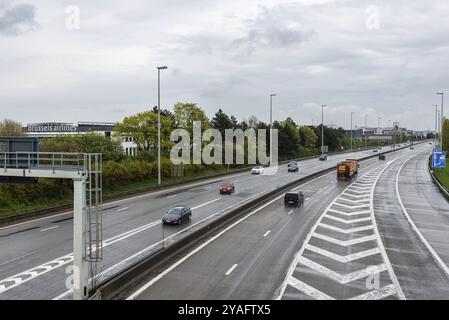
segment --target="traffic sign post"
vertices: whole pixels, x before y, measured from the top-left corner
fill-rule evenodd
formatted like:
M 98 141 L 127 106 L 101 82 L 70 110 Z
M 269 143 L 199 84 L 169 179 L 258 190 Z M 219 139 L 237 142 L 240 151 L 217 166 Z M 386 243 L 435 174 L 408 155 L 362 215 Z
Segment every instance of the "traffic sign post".
M 435 169 L 442 169 L 446 168 L 446 152 L 433 152 L 432 157 L 432 167 Z

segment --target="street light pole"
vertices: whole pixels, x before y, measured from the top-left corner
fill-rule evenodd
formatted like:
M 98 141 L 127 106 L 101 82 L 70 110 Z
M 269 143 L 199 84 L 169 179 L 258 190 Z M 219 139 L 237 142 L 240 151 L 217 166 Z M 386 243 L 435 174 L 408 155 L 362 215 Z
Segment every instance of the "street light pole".
M 379 135 L 380 129 L 380 123 L 381 117 L 378 117 L 378 133 Z M 381 137 L 378 136 L 378 149 L 380 146 L 380 139 L 379 138 Z
M 368 114 L 365 114 L 365 130 L 366 132 L 367 130 L 367 124 Z M 367 133 L 365 132 L 365 149 L 367 149 Z
M 270 95 L 270 166 L 271 164 L 273 150 L 272 145 L 272 132 L 273 118 L 272 114 L 273 116 L 272 106 L 273 108 L 273 97 L 277 96 L 277 94 L 273 94 L 275 93 L 271 94 Z
M 353 152 L 353 114 L 356 112 L 351 112 L 351 152 Z
M 161 98 L 160 89 L 160 71 L 168 69 L 168 67 L 166 66 L 160 66 L 162 67 L 157 67 L 158 73 L 158 185 L 161 185 L 161 131 L 161 127 L 160 108 L 160 96 Z
M 324 109 L 326 106 L 327 105 L 322 105 L 322 123 L 321 123 L 322 142 L 321 154 L 324 154 Z
M 440 119 L 441 123 L 440 128 L 440 147 L 442 152 L 443 150 L 443 135 L 444 117 L 444 92 L 439 92 L 441 93 L 437 93 L 437 95 L 441 95 L 441 115 Z
M 435 139 L 434 137 L 435 149 L 437 145 L 437 144 L 438 122 L 438 104 L 433 105 L 435 108 Z

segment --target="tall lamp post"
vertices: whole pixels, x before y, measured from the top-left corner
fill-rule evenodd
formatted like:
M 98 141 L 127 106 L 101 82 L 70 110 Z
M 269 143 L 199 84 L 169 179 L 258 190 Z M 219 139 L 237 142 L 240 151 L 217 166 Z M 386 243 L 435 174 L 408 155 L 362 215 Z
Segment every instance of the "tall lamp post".
M 273 150 L 272 145 L 272 133 L 273 115 L 273 97 L 277 96 L 277 94 L 273 93 L 271 94 L 270 95 L 270 166 L 271 164 Z
M 322 105 L 322 120 L 321 127 L 322 139 L 322 143 L 321 154 L 324 154 L 324 109 L 326 106 L 327 105 Z
M 439 92 L 441 93 L 437 93 L 437 95 L 441 95 L 441 115 L 440 119 L 441 123 L 440 128 L 440 147 L 442 152 L 443 150 L 443 134 L 444 116 L 444 92 Z
M 368 114 L 365 114 L 365 149 L 367 149 L 367 132 L 366 134 L 367 130 L 367 126 Z
M 436 148 L 437 142 L 438 125 L 438 104 L 433 105 L 435 108 L 435 136 L 434 140 L 435 146 Z
M 351 112 L 351 152 L 353 152 L 353 116 L 355 113 L 356 112 Z
M 380 125 L 381 117 L 378 117 L 378 135 L 379 133 L 381 131 L 380 129 Z M 380 146 L 380 137 L 378 136 L 378 149 Z
M 158 185 L 161 185 L 161 131 L 161 127 L 160 108 L 160 95 L 161 97 L 160 90 L 160 71 L 168 69 L 168 67 L 166 66 L 159 66 L 161 67 L 157 67 L 158 73 Z

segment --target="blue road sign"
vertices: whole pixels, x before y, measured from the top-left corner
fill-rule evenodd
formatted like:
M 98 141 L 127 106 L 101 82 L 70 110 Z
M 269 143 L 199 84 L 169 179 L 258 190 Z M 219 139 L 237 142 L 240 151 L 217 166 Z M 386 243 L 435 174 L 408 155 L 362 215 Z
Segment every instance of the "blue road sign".
M 432 155 L 432 167 L 435 169 L 442 169 L 446 168 L 446 152 L 434 152 Z

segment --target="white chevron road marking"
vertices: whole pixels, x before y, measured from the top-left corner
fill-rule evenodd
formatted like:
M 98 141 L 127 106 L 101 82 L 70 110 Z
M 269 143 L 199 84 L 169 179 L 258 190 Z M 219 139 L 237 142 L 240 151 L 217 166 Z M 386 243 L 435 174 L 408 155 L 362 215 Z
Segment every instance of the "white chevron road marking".
M 365 199 L 357 200 L 349 199 L 344 197 L 340 197 L 339 201 L 340 200 L 347 201 L 347 202 L 354 203 L 368 203 L 369 205 L 370 200 L 369 198 Z
M 381 264 L 376 266 L 369 266 L 366 268 L 343 275 L 336 272 L 315 262 L 304 257 L 300 257 L 299 262 L 304 265 L 320 273 L 324 274 L 335 281 L 339 282 L 341 284 L 345 284 L 383 272 L 388 270 L 385 264 Z
M 361 215 L 370 214 L 370 211 L 368 210 L 359 211 L 349 212 L 344 212 L 339 210 L 333 209 L 329 209 L 328 212 L 336 213 L 341 215 L 348 216 L 352 216 Z
M 338 227 L 332 226 L 322 222 L 318 225 L 323 228 L 324 228 L 338 232 L 345 234 L 349 234 L 363 231 L 372 230 L 375 228 L 373 227 L 375 226 L 371 225 L 360 227 L 347 229 L 343 229 Z
M 345 192 L 341 194 L 347 196 L 348 196 L 358 199 L 368 198 L 368 199 L 370 198 L 370 194 L 362 195 L 356 195 Z
M 343 219 L 327 214 L 323 216 L 324 217 L 335 221 L 343 223 L 348 225 L 351 224 L 362 222 L 370 221 L 372 220 L 371 217 L 361 218 L 349 220 Z
M 294 277 L 290 277 L 288 284 L 289 285 L 304 293 L 313 298 L 317 300 L 336 300 L 315 288 L 311 286 L 310 286 Z
M 324 249 L 308 244 L 307 244 L 305 248 L 306 249 L 327 257 L 334 260 L 338 261 L 342 263 L 346 263 L 361 259 L 367 257 L 375 255 L 380 253 L 380 252 L 379 248 L 375 248 L 351 254 L 345 256 L 339 255 Z
M 333 204 L 336 205 L 349 209 L 356 209 L 365 208 L 370 206 L 370 204 L 358 205 L 353 206 L 340 203 L 340 202 L 337 201 Z
M 371 241 L 375 241 L 376 239 L 375 235 L 373 235 L 362 237 L 356 238 L 349 240 L 344 241 L 328 236 L 315 232 L 313 235 L 314 238 L 316 238 L 342 246 L 346 247 L 354 245 Z
M 378 300 L 383 299 L 396 294 L 395 290 L 394 285 L 389 285 L 384 287 L 379 290 L 375 290 L 352 298 L 349 300 Z

